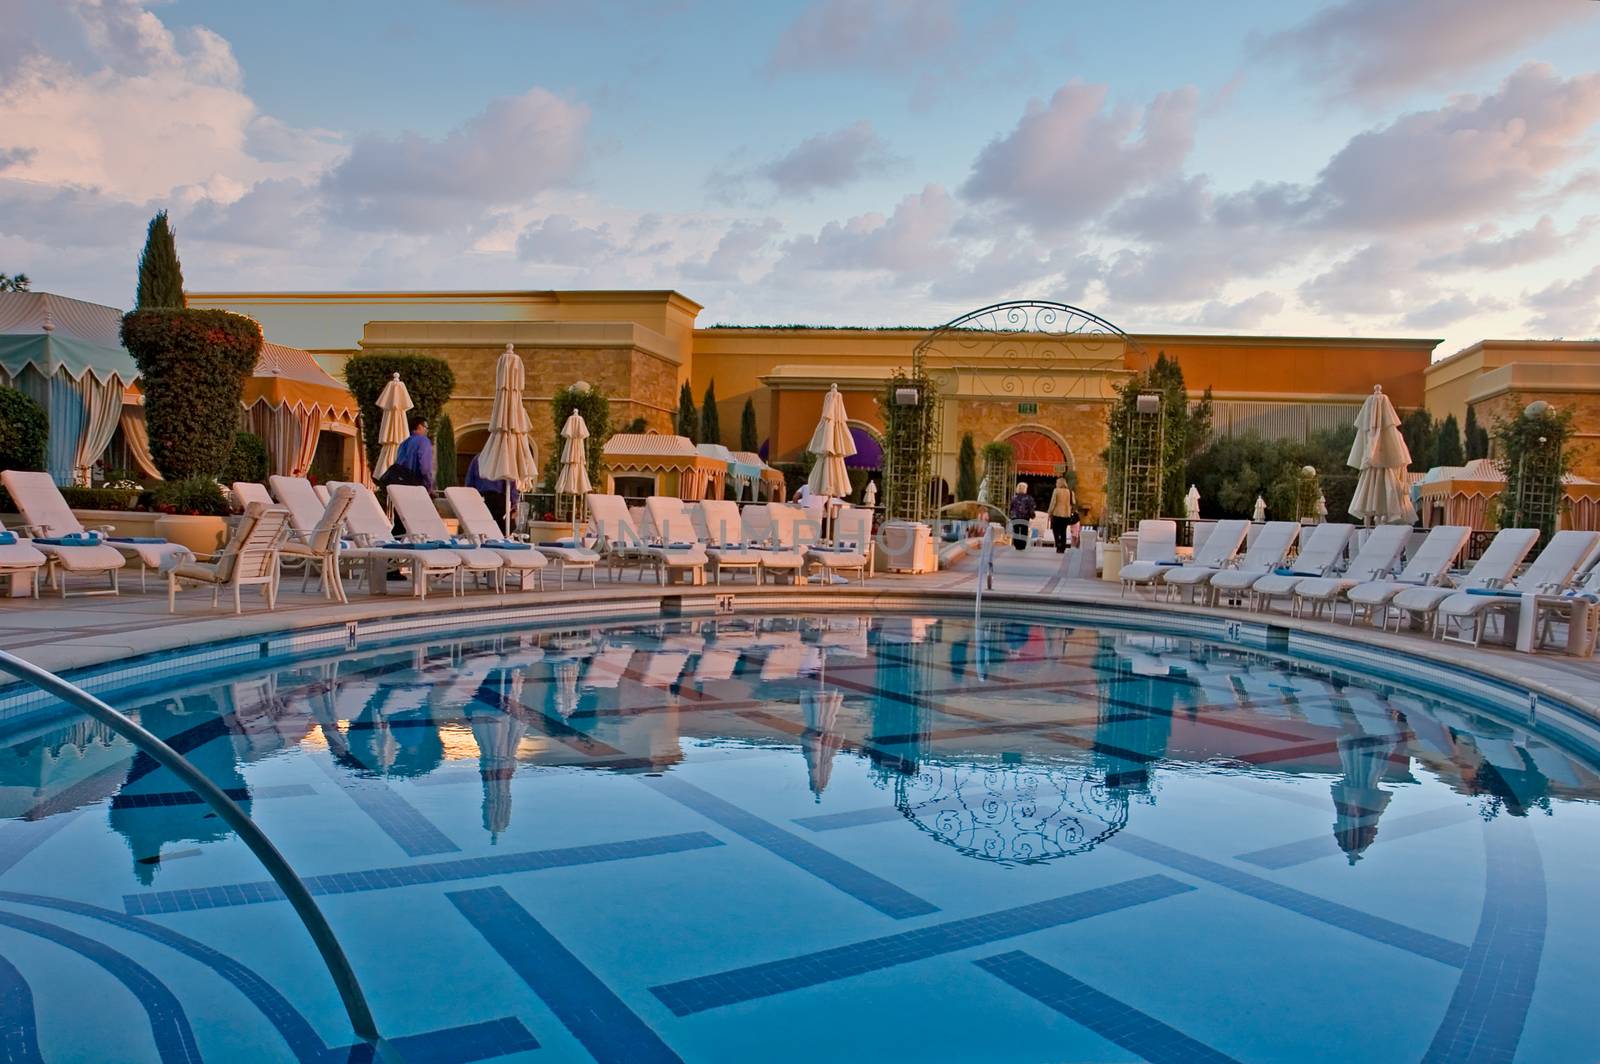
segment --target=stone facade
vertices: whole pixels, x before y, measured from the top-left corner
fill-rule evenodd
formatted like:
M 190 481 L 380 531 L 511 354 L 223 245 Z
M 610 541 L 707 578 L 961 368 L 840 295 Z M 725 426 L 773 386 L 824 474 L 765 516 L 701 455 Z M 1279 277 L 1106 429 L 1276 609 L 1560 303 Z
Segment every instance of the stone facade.
M 1106 472 L 1100 456 L 1108 444 L 1105 402 L 1072 399 L 1052 402 L 1047 400 L 1037 401 L 1037 413 L 1020 414 L 1015 401 L 959 399 L 946 402 L 944 417 L 948 451 L 954 456 L 962 434 L 970 432 L 978 449 L 992 440 L 1002 440 L 1018 431 L 1032 429 L 1065 444 L 1068 461 L 1078 476 L 1080 504 L 1097 516 L 1105 510 Z M 954 483 L 954 457 L 948 463 L 947 479 Z
M 1573 435 L 1568 450 L 1569 470 L 1572 474 L 1600 482 L 1600 393 L 1549 392 L 1519 391 L 1502 393 L 1471 404 L 1480 425 L 1492 433 L 1496 420 L 1517 417 L 1528 404 L 1537 400 L 1548 401 L 1554 408 L 1573 411 Z

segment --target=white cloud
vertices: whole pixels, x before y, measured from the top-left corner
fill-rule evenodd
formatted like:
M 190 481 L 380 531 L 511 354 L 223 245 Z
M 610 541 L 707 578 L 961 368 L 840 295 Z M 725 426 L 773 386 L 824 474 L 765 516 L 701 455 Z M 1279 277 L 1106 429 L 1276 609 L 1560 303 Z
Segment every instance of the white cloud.
M 1293 29 L 1266 37 L 1256 47 L 1257 55 L 1297 60 L 1310 78 L 1329 87 L 1330 94 L 1377 98 L 1420 86 L 1449 83 L 1468 70 L 1512 52 L 1563 27 L 1600 21 L 1596 4 L 1570 0 L 1340 0 L 1322 8 Z
M 1553 283 L 1527 296 L 1525 301 L 1535 312 L 1529 323 L 1529 327 L 1547 337 L 1562 336 L 1577 338 L 1590 338 L 1600 334 L 1600 265 L 1578 278 Z
M 780 193 L 791 195 L 806 195 L 818 190 L 839 188 L 870 174 L 881 172 L 895 162 L 870 121 L 862 120 L 837 130 L 809 137 L 785 154 L 758 168 L 758 173 L 772 182 Z
M 1491 223 L 1478 227 L 1471 240 L 1458 249 L 1421 261 L 1420 268 L 1440 271 L 1503 270 L 1557 256 L 1583 241 L 1600 221 L 1600 216 L 1584 217 L 1569 234 L 1560 232 L 1551 216 L 1543 215 L 1531 227 L 1500 236 L 1497 227 Z
M 586 227 L 569 214 L 552 214 L 525 228 L 516 241 L 517 258 L 527 261 L 576 266 L 590 266 L 616 255 L 618 248 L 606 223 Z
M 955 213 L 953 200 L 942 186 L 929 184 L 919 193 L 903 198 L 888 218 L 878 212 L 858 215 L 844 222 L 827 222 L 815 236 L 800 236 L 786 243 L 778 269 L 849 271 L 886 271 L 904 279 L 932 277 L 954 260 L 955 250 L 947 239 Z
M 1416 329 L 1442 329 L 1458 325 L 1464 321 L 1485 313 L 1501 310 L 1505 307 L 1504 301 L 1492 297 L 1476 296 L 1463 292 L 1454 292 L 1440 297 L 1429 303 L 1415 307 L 1404 314 L 1400 320 L 1405 327 Z
M 1192 146 L 1199 93 L 1189 87 L 1159 94 L 1146 108 L 1106 107 L 1108 87 L 1074 81 L 1057 90 L 1048 102 L 1031 100 L 1017 126 L 1009 133 L 990 142 L 979 155 L 961 191 L 970 201 L 994 203 L 1015 219 L 1047 232 L 1097 216 L 1128 194 L 1177 176 Z
M 814 0 L 787 26 L 775 44 L 767 63 L 773 72 L 860 70 L 879 71 L 915 66 L 954 44 L 961 32 L 954 0 Z
M 1192 324 L 1209 327 L 1246 330 L 1258 328 L 1267 320 L 1281 313 L 1286 305 L 1284 298 L 1280 294 L 1269 291 L 1262 291 L 1236 301 L 1212 300 L 1205 303 L 1188 319 Z
M 357 228 L 445 229 L 458 227 L 478 217 L 484 209 L 524 201 L 542 190 L 571 183 L 584 161 L 589 109 L 536 87 L 519 96 L 494 100 L 483 110 L 439 140 L 408 132 L 393 137 L 370 135 L 356 139 L 348 156 L 329 171 L 322 184 L 331 209 L 340 220 Z
M 774 218 L 765 218 L 754 221 L 743 220 L 734 222 L 721 237 L 713 250 L 703 260 L 686 262 L 681 266 L 685 277 L 706 281 L 723 282 L 740 280 L 748 272 L 760 266 L 783 226 Z

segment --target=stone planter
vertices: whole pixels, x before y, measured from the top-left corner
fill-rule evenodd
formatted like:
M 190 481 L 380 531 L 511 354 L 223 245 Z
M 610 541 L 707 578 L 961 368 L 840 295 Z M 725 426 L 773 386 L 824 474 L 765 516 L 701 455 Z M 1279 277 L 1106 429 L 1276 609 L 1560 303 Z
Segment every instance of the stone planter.
M 197 554 L 211 554 L 220 549 L 227 541 L 231 529 L 230 518 L 206 516 L 155 514 L 153 524 L 154 530 L 153 534 L 170 542 L 187 546 Z
M 561 539 L 572 538 L 574 534 L 574 523 L 570 521 L 529 521 L 526 529 L 529 541 L 533 543 L 550 543 Z

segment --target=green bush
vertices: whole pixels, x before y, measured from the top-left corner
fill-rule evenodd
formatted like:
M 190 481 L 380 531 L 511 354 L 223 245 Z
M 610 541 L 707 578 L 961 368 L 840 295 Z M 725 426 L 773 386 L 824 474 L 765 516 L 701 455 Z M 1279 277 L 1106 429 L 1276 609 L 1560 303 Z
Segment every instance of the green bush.
M 979 478 L 976 466 L 976 450 L 972 433 L 968 432 L 962 434 L 958 454 L 958 470 L 955 494 L 957 501 L 970 501 L 976 499 Z
M 90 509 L 114 511 L 132 511 L 137 509 L 144 489 L 140 488 L 121 489 L 104 487 L 92 488 L 64 486 L 60 490 L 69 507 L 76 509 Z
M 197 476 L 215 476 L 226 470 L 237 432 L 243 383 L 255 367 L 262 344 L 260 325 L 250 318 L 220 310 L 154 309 L 132 311 L 123 317 L 121 338 L 140 370 L 151 453 L 164 478 L 175 481 Z
M 148 505 L 151 510 L 168 514 L 211 516 L 227 516 L 230 512 L 230 506 L 221 486 L 210 476 L 196 476 L 178 480 L 165 481 L 151 489 L 148 494 Z
M 250 482 L 265 484 L 270 471 L 269 455 L 264 441 L 253 433 L 240 431 L 235 434 L 233 447 L 222 477 L 223 483 Z
M 48 422 L 45 410 L 32 398 L 16 388 L 0 387 L 0 468 L 21 471 L 44 471 L 47 456 Z
M 436 443 L 435 453 L 436 461 L 436 488 L 441 491 L 457 485 L 457 468 L 458 462 L 453 421 L 447 413 L 440 417 L 434 432 Z
M 1345 464 L 1354 435 L 1354 427 L 1348 427 L 1315 434 L 1307 441 L 1266 439 L 1255 433 L 1217 437 L 1187 463 L 1185 485 L 1192 483 L 1200 490 L 1202 515 L 1207 518 L 1250 518 L 1256 496 L 1264 496 L 1273 519 L 1293 519 L 1298 509 L 1310 515 L 1299 495 L 1304 489 L 1301 469 L 1308 464 L 1318 471 L 1316 483 L 1324 495 L 1330 522 L 1351 522 L 1348 508 L 1359 472 Z
M 447 362 L 439 358 L 411 351 L 356 354 L 347 361 L 345 369 L 346 385 L 359 404 L 368 459 L 375 460 L 378 452 L 378 435 L 383 413 L 375 404 L 385 386 L 397 372 L 409 391 L 413 406 L 407 417 L 423 417 L 435 431 L 437 422 L 454 389 L 455 377 Z

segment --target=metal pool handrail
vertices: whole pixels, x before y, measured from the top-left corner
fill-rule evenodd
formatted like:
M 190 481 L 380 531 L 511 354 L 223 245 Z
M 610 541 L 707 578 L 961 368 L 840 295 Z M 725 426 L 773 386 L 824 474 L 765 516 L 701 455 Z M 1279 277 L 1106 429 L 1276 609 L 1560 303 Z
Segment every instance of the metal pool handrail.
M 53 673 L 0 649 L 0 668 L 80 709 L 125 738 L 188 785 L 234 830 L 262 863 L 308 930 L 335 984 L 355 1034 L 369 1042 L 381 1040 L 370 1008 L 348 959 L 326 919 L 301 879 L 267 836 L 237 804 L 193 764 L 164 741 L 106 703 Z

